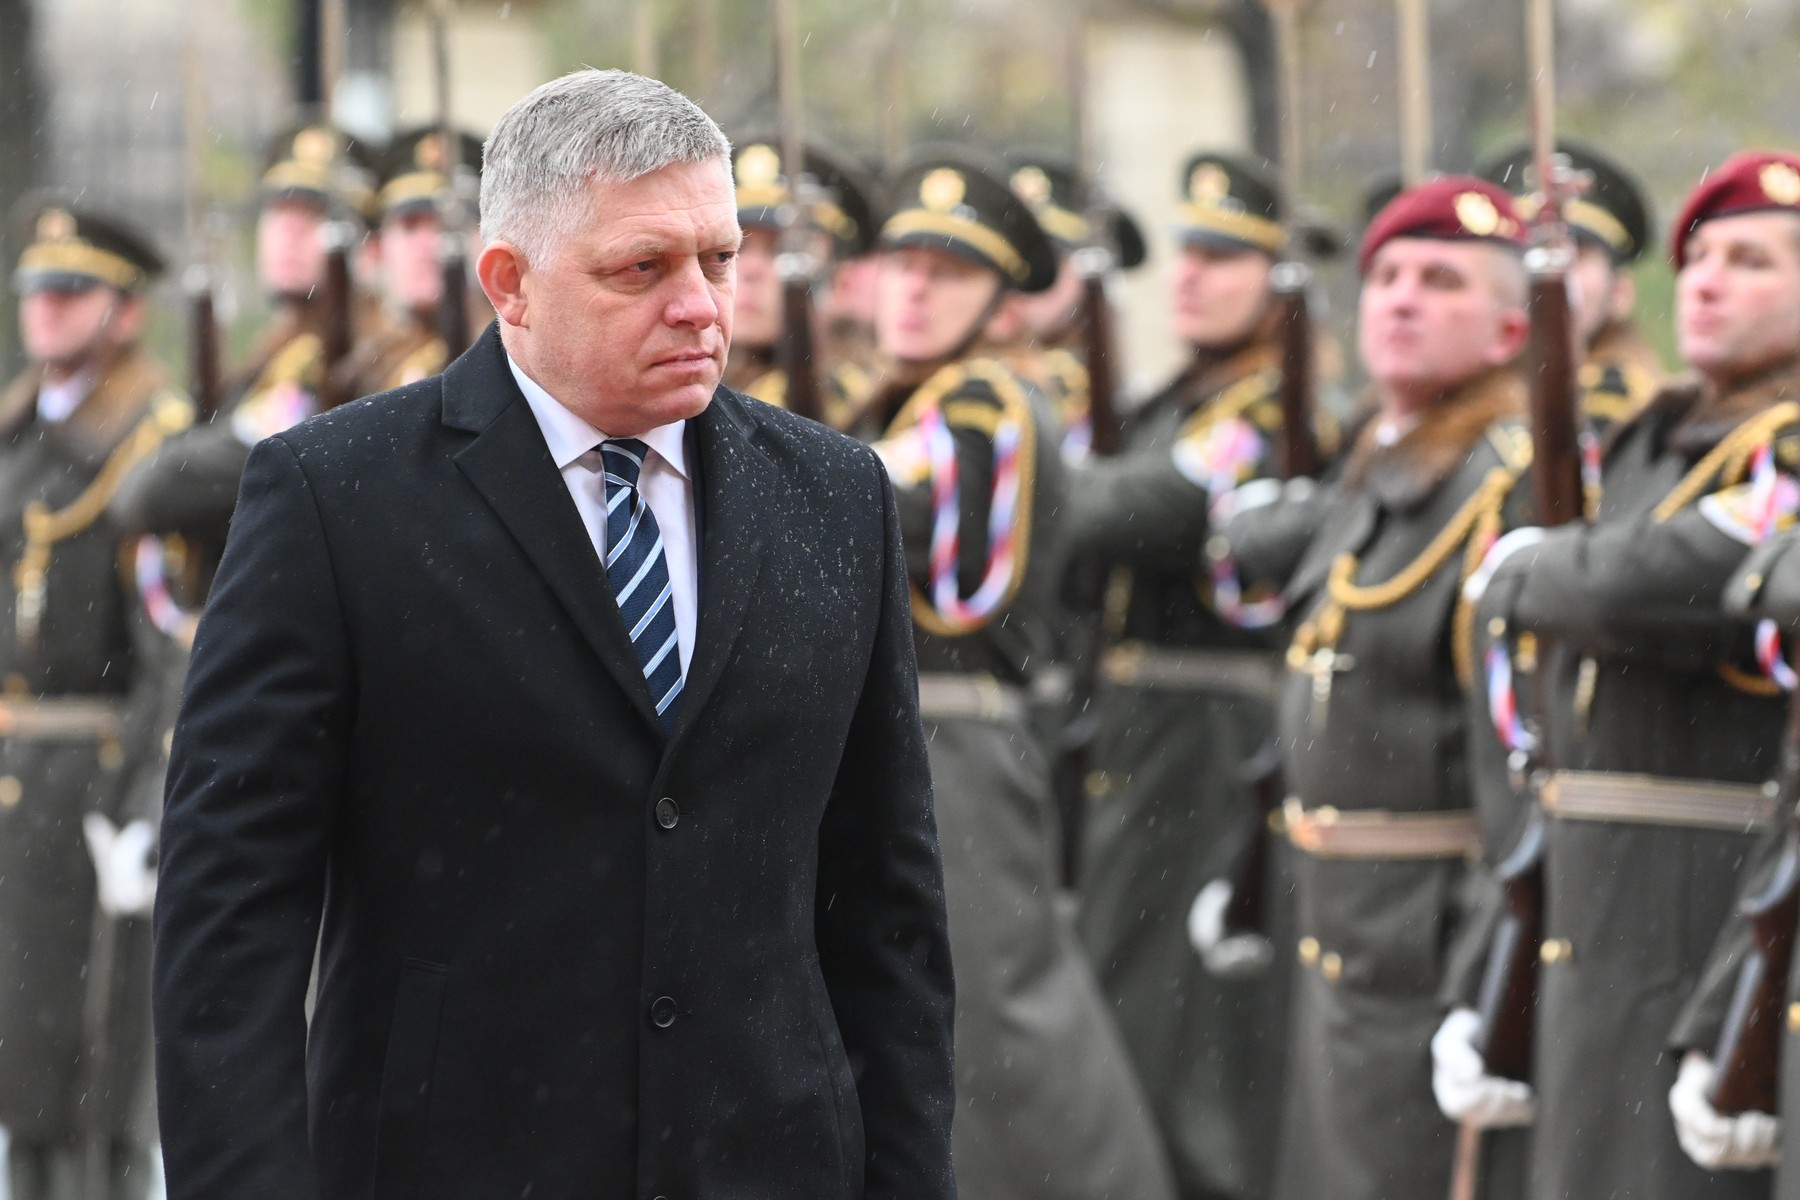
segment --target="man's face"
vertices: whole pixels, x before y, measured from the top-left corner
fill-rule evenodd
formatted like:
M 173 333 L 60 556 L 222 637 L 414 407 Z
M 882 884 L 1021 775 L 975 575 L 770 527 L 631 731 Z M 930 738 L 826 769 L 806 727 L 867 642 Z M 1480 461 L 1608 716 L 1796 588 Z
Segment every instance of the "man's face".
M 1744 377 L 1800 353 L 1800 221 L 1788 212 L 1759 212 L 1719 218 L 1704 223 L 1688 239 L 1684 266 L 1677 279 L 1676 314 L 1678 344 L 1684 361 L 1715 382 Z
M 1040 293 L 1023 295 L 1019 298 L 1027 336 L 1040 341 L 1055 339 L 1067 331 L 1078 316 L 1083 297 L 1083 281 L 1074 264 L 1073 254 L 1060 254 L 1058 272 L 1052 288 Z
M 1199 348 L 1222 348 L 1238 345 L 1250 339 L 1268 308 L 1271 261 L 1267 255 L 1252 249 L 1226 248 L 1203 243 L 1185 245 L 1173 266 L 1170 278 L 1171 331 L 1182 340 Z
M 868 254 L 835 263 L 831 270 L 831 286 L 827 290 L 825 315 L 828 322 L 840 321 L 870 327 L 874 324 L 879 301 L 880 255 Z
M 995 271 L 944 251 L 920 247 L 906 247 L 888 252 L 882 256 L 876 324 L 878 349 L 903 361 L 928 362 L 947 357 L 965 343 L 983 321 L 1002 286 Z
M 274 295 L 305 297 L 318 287 L 323 278 L 325 251 L 322 231 L 326 220 L 325 210 L 315 203 L 298 199 L 281 199 L 264 204 L 257 225 L 257 270 L 263 286 Z
M 71 373 L 98 359 L 115 341 L 113 328 L 127 302 L 117 291 L 100 284 L 77 291 L 34 290 L 19 297 L 21 341 L 29 359 L 58 373 Z
M 703 413 L 719 383 L 731 336 L 737 254 L 741 239 L 728 165 L 720 160 L 670 165 L 628 182 L 593 182 L 589 184 L 590 216 L 545 263 L 526 263 L 517 283 L 522 304 L 494 300 L 508 311 L 508 346 L 525 370 L 563 404 L 609 436 L 630 436 Z
M 437 304 L 442 294 L 442 271 L 439 259 L 441 223 L 434 208 L 414 208 L 385 219 L 380 230 L 381 262 L 387 295 L 394 304 L 410 310 L 430 309 Z
M 774 230 L 757 227 L 744 230 L 744 240 L 737 262 L 737 283 L 734 311 L 734 338 L 740 345 L 759 350 L 773 346 L 780 336 L 782 324 L 782 289 L 776 266 L 778 235 Z
M 1365 368 L 1387 399 L 1407 408 L 1421 406 L 1486 369 L 1508 363 L 1521 349 L 1528 326 L 1518 297 L 1503 295 L 1495 276 L 1503 265 L 1494 257 L 1508 252 L 1486 244 L 1396 237 L 1377 252 L 1363 281 L 1359 309 L 1359 344 Z
M 1635 291 L 1629 271 L 1616 265 L 1609 251 L 1594 244 L 1583 242 L 1578 244 L 1576 260 L 1569 275 L 1573 318 L 1578 346 L 1588 347 L 1609 323 L 1628 317 L 1635 300 Z

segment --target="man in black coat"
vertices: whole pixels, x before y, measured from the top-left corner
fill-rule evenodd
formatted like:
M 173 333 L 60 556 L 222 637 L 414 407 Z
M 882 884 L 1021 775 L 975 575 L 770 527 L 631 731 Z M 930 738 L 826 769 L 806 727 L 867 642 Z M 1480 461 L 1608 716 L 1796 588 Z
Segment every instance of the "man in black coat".
M 501 320 L 444 375 L 340 409 L 264 442 L 251 454 L 231 538 L 198 637 L 171 766 L 157 921 L 158 1073 L 170 1197 L 189 1198 L 812 1197 L 950 1198 L 952 989 L 900 537 L 888 484 L 873 454 L 847 439 L 716 386 L 728 346 L 736 225 L 725 138 L 700 110 L 662 85 L 620 72 L 585 71 L 541 87 L 502 118 L 487 146 L 480 278 Z M 308 1034 L 302 1009 L 322 919 L 317 1008 Z

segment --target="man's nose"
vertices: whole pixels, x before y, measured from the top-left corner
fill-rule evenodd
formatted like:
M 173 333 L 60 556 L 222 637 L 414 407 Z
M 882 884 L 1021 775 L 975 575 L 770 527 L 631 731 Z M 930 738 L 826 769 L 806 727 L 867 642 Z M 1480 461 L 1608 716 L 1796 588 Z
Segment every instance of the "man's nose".
M 674 291 L 665 310 L 665 319 L 672 326 L 689 326 L 699 329 L 707 328 L 718 322 L 720 307 L 711 282 L 696 261 L 684 267 L 672 280 Z

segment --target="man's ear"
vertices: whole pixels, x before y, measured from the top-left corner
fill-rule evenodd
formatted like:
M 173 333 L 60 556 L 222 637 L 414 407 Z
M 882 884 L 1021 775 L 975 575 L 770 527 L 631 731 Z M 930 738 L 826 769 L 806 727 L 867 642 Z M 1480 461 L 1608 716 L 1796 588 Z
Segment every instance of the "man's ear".
M 523 252 L 509 242 L 495 241 L 483 248 L 476 261 L 477 276 L 483 290 L 500 319 L 508 325 L 523 327 L 527 325 L 527 302 L 524 283 L 528 268 Z
M 1022 337 L 1026 324 L 1025 313 L 1026 303 L 1021 293 L 1003 286 L 994 304 L 994 311 L 987 321 L 983 332 L 985 339 L 998 345 L 1009 345 Z
M 135 342 L 141 336 L 147 316 L 147 304 L 141 294 L 121 294 L 108 320 L 106 335 L 113 345 L 123 346 Z
M 1522 354 L 1529 338 L 1530 328 L 1529 316 L 1524 308 L 1508 307 L 1502 311 L 1496 336 L 1487 358 L 1490 366 L 1499 366 L 1512 362 Z

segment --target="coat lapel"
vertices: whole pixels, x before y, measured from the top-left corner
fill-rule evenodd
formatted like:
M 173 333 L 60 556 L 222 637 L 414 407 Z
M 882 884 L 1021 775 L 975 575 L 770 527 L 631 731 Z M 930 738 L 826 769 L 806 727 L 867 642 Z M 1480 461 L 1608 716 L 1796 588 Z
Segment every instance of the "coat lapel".
M 752 427 L 735 396 L 721 387 L 704 414 L 695 419 L 701 470 L 696 487 L 701 539 L 697 636 L 681 700 L 681 713 L 671 747 L 692 727 L 720 680 L 742 628 L 749 601 L 761 572 L 767 523 L 755 518 L 783 508 L 785 485 L 770 459 L 752 442 Z
M 445 423 L 477 435 L 455 457 L 456 465 L 483 497 L 537 569 L 581 633 L 653 731 L 658 727 L 648 688 L 593 544 L 552 458 L 537 421 L 508 369 L 495 326 L 447 370 L 443 378 Z

